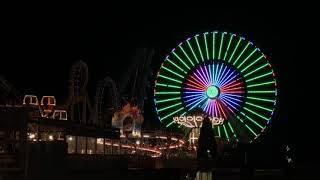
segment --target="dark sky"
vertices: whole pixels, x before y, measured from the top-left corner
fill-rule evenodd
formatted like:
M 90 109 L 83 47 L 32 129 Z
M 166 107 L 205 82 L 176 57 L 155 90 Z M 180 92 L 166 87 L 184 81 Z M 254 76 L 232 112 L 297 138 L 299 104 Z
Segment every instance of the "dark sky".
M 312 100 L 313 90 L 316 69 L 315 62 L 320 57 L 313 56 L 316 48 L 308 42 L 314 42 L 315 31 L 313 22 L 309 25 L 299 13 L 292 10 L 288 12 L 271 8 L 253 10 L 240 8 L 225 8 L 217 6 L 208 7 L 170 8 L 159 7 L 155 5 L 147 8 L 127 8 L 108 6 L 98 10 L 82 8 L 52 8 L 48 9 L 28 8 L 19 7 L 10 9 L 2 13 L 1 22 L 1 45 L 2 49 L 0 74 L 4 75 L 7 79 L 17 87 L 39 95 L 55 95 L 62 100 L 67 94 L 67 85 L 69 69 L 73 62 L 82 58 L 89 65 L 89 86 L 93 87 L 98 81 L 108 75 L 117 80 L 128 68 L 136 48 L 141 47 L 147 47 L 156 49 L 157 57 L 152 61 L 155 65 L 159 64 L 168 52 L 180 41 L 196 33 L 217 30 L 224 30 L 244 36 L 253 41 L 269 58 L 275 69 L 279 84 L 279 101 L 275 123 L 268 142 L 274 139 L 281 139 L 308 148 L 308 151 L 316 152 L 310 143 L 317 141 L 317 124 L 320 119 L 315 115 L 318 110 L 312 104 L 317 96 Z M 303 152 L 307 151 L 304 147 L 299 149 Z

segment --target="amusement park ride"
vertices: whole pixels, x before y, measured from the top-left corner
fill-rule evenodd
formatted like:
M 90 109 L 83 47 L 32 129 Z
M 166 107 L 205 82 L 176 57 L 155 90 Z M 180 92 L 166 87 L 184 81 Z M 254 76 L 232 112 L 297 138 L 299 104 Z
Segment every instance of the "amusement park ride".
M 69 95 L 65 103 L 58 105 L 54 96 L 42 96 L 40 103 L 36 95 L 25 95 L 21 103 L 22 106 L 34 107 L 32 119 L 63 121 L 70 124 L 101 129 L 115 128 L 119 130 L 119 138 L 109 138 L 103 135 L 92 135 L 71 132 L 66 130 L 63 126 L 55 127 L 49 127 L 35 123 L 28 124 L 28 133 L 29 141 L 51 141 L 62 140 L 68 143 L 68 152 L 82 154 L 139 154 L 157 157 L 181 151 L 195 152 L 192 147 L 196 147 L 203 116 L 209 116 L 217 138 L 226 143 L 235 142 L 253 142 L 266 129 L 272 118 L 276 104 L 277 90 L 276 78 L 271 65 L 262 51 L 251 42 L 242 37 L 231 33 L 214 31 L 196 35 L 183 41 L 167 55 L 158 72 L 154 86 L 154 102 L 159 120 L 168 128 L 180 128 L 186 134 L 166 133 L 159 131 L 147 131 L 142 129 L 143 119 L 145 90 L 151 62 L 154 52 L 143 48 L 138 52 L 137 59 L 125 76 L 125 80 L 118 85 L 108 76 L 97 83 L 94 105 L 91 104 L 88 93 L 86 89 L 88 80 L 88 68 L 85 62 L 81 61 L 75 63 L 71 68 L 69 83 Z M 10 85 L 1 77 L 1 86 L 4 91 L 11 91 Z M 195 115 L 191 112 L 198 108 L 202 110 L 202 114 Z

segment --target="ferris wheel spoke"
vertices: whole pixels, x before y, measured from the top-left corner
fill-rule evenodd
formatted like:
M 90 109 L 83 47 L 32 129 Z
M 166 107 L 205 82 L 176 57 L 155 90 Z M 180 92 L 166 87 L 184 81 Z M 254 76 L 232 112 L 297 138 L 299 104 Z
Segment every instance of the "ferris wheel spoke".
M 195 81 L 195 82 L 204 87 L 206 87 L 206 83 L 200 79 L 199 78 L 195 73 L 194 71 L 193 75 L 191 74 L 189 77 Z M 196 77 L 193 76 L 194 74 Z
M 244 109 L 253 114 L 267 121 L 268 121 L 270 120 L 266 117 L 261 115 L 246 107 L 244 107 Z
M 194 103 L 194 102 L 189 104 L 189 106 L 192 104 L 195 104 L 189 109 L 192 110 L 193 109 L 206 99 L 206 97 L 203 97 L 203 98 L 198 101 L 197 101 Z
M 249 46 L 251 42 L 248 42 L 246 46 L 245 47 L 238 56 L 237 58 L 233 63 L 234 67 L 242 55 L 246 50 Z
M 262 129 L 263 129 L 263 127 L 249 116 L 247 115 L 243 112 L 240 113 L 253 123 Z
M 240 106 L 238 103 L 237 105 L 237 103 L 225 98 L 221 98 L 221 100 L 224 104 L 225 102 L 226 107 L 230 107 L 229 106 L 236 110 L 238 110 Z M 234 106 L 232 105 L 235 105 L 239 107 L 237 108 Z M 233 110 L 232 111 L 233 113 Z
M 217 105 L 217 101 L 213 101 L 213 105 L 212 108 L 213 106 L 212 110 L 213 108 L 212 114 L 216 117 L 218 117 L 218 112 Z
M 195 88 L 189 87 L 185 87 L 184 89 L 194 91 L 201 92 L 205 91 L 202 89 Z
M 227 88 L 222 90 L 222 92 L 227 93 L 231 93 L 235 91 L 236 90 L 242 90 L 245 88 L 242 86 L 237 86 L 239 87 Z
M 198 36 L 200 35 L 196 35 L 195 37 L 198 49 L 198 50 L 200 53 L 200 55 L 203 62 L 204 60 L 203 55 L 201 49 L 201 48 L 198 41 Z
M 229 141 L 229 136 L 226 129 L 225 125 L 224 124 L 222 125 L 226 136 L 228 141 Z
M 244 126 L 245 124 L 245 126 L 251 133 L 255 135 L 255 137 L 257 137 L 257 133 L 256 135 L 255 131 L 252 130 L 242 119 L 238 116 L 235 117 L 238 119 Z
M 225 66 L 222 72 L 217 81 L 217 84 L 221 84 L 222 77 L 225 75 L 225 71 L 227 68 L 227 66 Z
M 227 117 L 224 110 L 221 106 L 219 102 L 217 102 L 217 105 L 220 112 L 222 112 L 224 118 L 227 119 Z
M 233 33 L 230 37 L 229 42 L 227 48 L 227 49 L 224 56 L 224 60 L 228 60 L 226 58 L 231 44 L 232 40 L 235 35 Z
M 227 122 L 228 125 L 233 135 L 237 142 L 240 140 L 238 139 L 236 134 L 233 129 L 231 123 Z
M 194 75 L 198 78 L 197 79 L 202 82 L 205 86 L 209 86 L 209 82 L 205 79 L 199 71 L 198 68 L 195 73 L 194 71 Z
M 206 53 L 207 60 L 209 60 L 209 54 L 208 50 L 207 39 L 206 35 L 209 33 L 207 32 L 203 34 L 204 36 L 205 45 Z
M 168 87 L 171 88 L 180 89 L 181 87 L 180 86 L 170 85 L 172 84 L 167 84 L 157 83 L 156 86 Z
M 178 58 L 179 61 L 189 70 L 190 70 L 190 67 L 183 61 L 185 60 L 182 60 L 174 51 L 173 53 L 176 58 Z
M 220 81 L 219 80 L 222 75 L 221 73 L 223 66 L 223 65 L 222 63 L 218 71 L 216 79 L 217 86 L 220 86 Z
M 158 91 L 160 92 L 156 92 L 154 93 L 158 95 L 162 95 L 175 94 L 180 94 L 180 92 L 178 91 Z
M 224 39 L 225 32 L 223 32 L 221 36 L 220 45 L 218 57 L 219 61 L 221 58 L 221 53 Z
M 204 96 L 204 93 L 195 93 L 197 94 L 193 94 L 184 96 L 184 98 L 198 97 L 202 96 L 200 97 Z
M 233 80 L 239 75 L 234 73 L 236 72 L 234 71 L 227 76 L 229 77 L 227 77 L 221 82 L 220 87 L 223 87 L 224 86 L 232 80 Z
M 240 63 L 237 67 L 237 69 L 241 69 L 239 68 L 254 54 L 257 50 L 257 48 L 255 48 L 254 51 L 253 51 Z
M 175 72 L 168 68 L 164 67 L 162 67 L 162 68 L 171 73 L 183 79 L 185 77 L 180 74 Z
M 210 73 L 210 69 L 209 70 L 209 72 L 206 65 L 205 67 L 204 65 L 204 67 L 206 74 L 205 74 L 207 78 L 210 85 L 212 85 L 212 81 Z M 209 69 L 210 67 L 209 65 L 208 67 Z
M 176 82 L 180 84 L 182 83 L 182 81 L 172 78 L 162 75 L 159 75 L 159 77 L 161 77 L 165 79 L 170 80 L 174 82 Z
M 277 92 L 275 91 L 271 91 L 273 90 L 269 91 L 258 90 L 254 91 L 247 91 L 249 95 L 250 94 L 267 94 L 271 93 L 272 94 Z
M 214 76 L 214 80 L 217 85 L 218 81 L 217 83 L 218 72 L 219 70 L 218 71 L 219 65 L 220 64 L 216 64 L 216 67 Z
M 245 71 L 257 62 L 265 56 L 263 55 L 262 55 L 254 61 L 244 68 L 245 69 L 240 70 L 242 74 L 244 71 Z
M 165 102 L 175 101 L 176 100 L 180 100 L 181 98 L 182 97 L 178 97 L 174 98 L 170 98 L 162 100 L 155 100 L 155 101 L 157 104 Z
M 199 73 L 203 75 L 201 76 L 205 81 L 207 84 L 208 87 L 210 85 L 210 81 L 208 77 L 207 78 L 207 73 L 204 72 L 202 67 L 200 67 L 200 69 L 201 73 Z
M 174 122 L 175 121 L 171 121 L 170 123 L 165 126 L 167 127 L 171 126 Z
M 188 78 L 186 84 L 187 85 L 189 85 L 189 83 L 193 85 L 194 86 L 198 87 L 200 89 L 206 89 L 206 86 L 202 84 L 202 83 L 198 81 L 194 78 L 192 79 L 194 80 L 192 80 Z
M 168 114 L 159 120 L 162 121 L 167 118 L 180 111 L 184 109 L 182 106 L 181 108 L 175 111 Z
M 274 103 L 275 101 L 271 99 L 262 98 L 250 96 L 247 96 L 247 99 L 251 99 L 265 102 L 269 102 Z
M 236 108 L 232 105 L 223 99 L 220 99 L 220 101 L 223 105 L 223 106 L 233 113 L 234 115 L 234 111 L 229 107 L 235 108 L 233 109 L 236 110 L 238 109 Z
M 247 102 L 246 103 L 246 104 L 251 105 L 251 106 L 259 108 L 267 111 L 272 112 L 273 110 L 272 109 L 263 107 L 253 103 Z
M 195 53 L 194 52 L 194 51 L 189 41 L 189 40 L 188 38 L 187 43 L 188 45 L 190 50 L 191 50 L 192 53 L 197 62 L 198 64 L 199 62 L 199 61 Z
M 160 108 L 159 107 L 158 112 L 162 112 L 162 111 L 178 106 L 183 104 L 180 102 L 169 106 L 168 106 L 164 108 Z
M 264 74 L 263 74 L 259 76 L 249 79 L 246 80 L 247 83 L 252 81 L 255 80 L 265 77 L 269 75 L 272 75 L 273 73 L 274 72 L 269 72 Z
M 230 103 L 235 105 L 239 107 L 240 107 L 240 103 L 242 103 L 242 101 L 238 99 L 231 98 L 231 97 L 224 96 L 220 98 L 225 101 L 229 104 L 230 104 Z
M 230 89 L 240 87 L 244 87 L 244 86 L 243 82 L 235 80 L 235 81 L 232 82 L 228 84 L 223 86 L 222 88 L 221 86 L 221 91 L 228 91 Z
M 187 72 L 176 64 L 169 59 L 167 57 L 166 61 L 167 61 L 173 65 L 178 69 L 186 74 L 187 74 Z
M 202 100 L 203 98 L 204 100 L 204 96 L 200 95 L 200 96 L 193 97 L 184 101 L 187 105 L 186 104 L 187 107 L 193 105 L 191 104 L 197 103 L 197 102 Z M 184 99 L 186 99 L 185 97 Z
M 256 69 L 250 72 L 245 74 L 244 77 L 246 77 L 254 73 L 267 66 L 269 65 L 267 64 L 265 64 Z
M 275 81 L 268 81 L 270 82 L 259 83 L 255 84 L 247 85 L 247 88 L 251 88 L 254 87 L 267 85 L 271 84 L 275 84 Z
M 223 84 L 226 79 L 227 76 L 231 74 L 228 73 L 232 70 L 229 68 L 228 68 L 227 72 L 223 74 L 220 81 L 221 81 L 220 84 Z
M 195 66 L 191 59 L 190 58 L 185 51 L 181 45 L 179 45 L 180 50 L 181 49 L 183 53 L 192 65 L 194 67 Z
M 206 89 L 206 88 L 202 86 L 200 87 L 192 84 L 186 83 L 187 88 L 186 86 L 185 89 L 188 88 L 195 89 L 193 90 L 200 91 L 205 91 Z
M 233 51 L 228 61 L 230 64 L 232 61 L 232 59 L 234 55 L 237 50 L 239 45 L 241 42 L 243 38 L 241 37 L 239 37 L 239 39 L 236 45 L 236 46 Z
M 216 59 L 215 58 L 215 38 L 216 40 L 215 35 L 218 33 L 216 32 L 212 32 L 213 36 L 212 43 L 213 43 L 212 50 L 212 60 Z
M 220 126 L 219 124 L 217 130 L 218 128 L 218 136 L 221 137 L 221 133 Z

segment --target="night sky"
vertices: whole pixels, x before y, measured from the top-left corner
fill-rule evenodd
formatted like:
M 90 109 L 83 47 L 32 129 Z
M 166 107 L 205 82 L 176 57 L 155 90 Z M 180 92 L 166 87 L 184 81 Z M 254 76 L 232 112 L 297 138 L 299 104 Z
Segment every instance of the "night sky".
M 295 146 L 300 155 L 307 153 L 305 161 L 309 161 L 318 150 L 312 143 L 318 141 L 317 136 L 318 125 L 317 107 L 310 103 L 316 103 L 317 91 L 311 87 L 320 80 L 314 81 L 318 70 L 315 61 L 319 61 L 319 57 L 315 56 L 316 48 L 308 42 L 315 42 L 314 35 L 314 24 L 309 24 L 293 10 L 289 13 L 271 9 L 251 11 L 247 9 L 214 7 L 198 8 L 181 8 L 164 9 L 154 6 L 143 8 L 127 10 L 117 7 L 109 6 L 104 9 L 92 10 L 81 8 L 53 8 L 40 10 L 35 8 L 26 9 L 22 8 L 13 8 L 2 14 L 1 21 L 1 39 L 2 49 L 0 74 L 4 75 L 10 82 L 23 91 L 38 95 L 55 95 L 61 102 L 67 95 L 67 87 L 69 70 L 73 62 L 80 59 L 84 60 L 89 66 L 89 88 L 94 89 L 98 81 L 109 75 L 116 81 L 120 79 L 131 63 L 136 48 L 142 47 L 155 48 L 156 55 L 152 63 L 157 68 L 168 52 L 182 40 L 197 33 L 216 30 L 232 32 L 245 37 L 253 41 L 265 53 L 272 63 L 278 78 L 279 90 L 279 101 L 274 122 L 266 140 L 270 145 L 288 142 Z M 89 95 L 93 97 L 93 93 Z

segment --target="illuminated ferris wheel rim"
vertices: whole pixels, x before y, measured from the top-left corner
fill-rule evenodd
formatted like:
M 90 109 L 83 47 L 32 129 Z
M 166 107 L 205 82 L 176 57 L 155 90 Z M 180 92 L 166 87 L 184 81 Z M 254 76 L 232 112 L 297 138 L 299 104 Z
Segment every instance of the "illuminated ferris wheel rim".
M 220 96 L 221 90 L 216 84 L 208 83 L 216 78 L 226 78 L 224 73 L 228 71 L 228 66 L 236 69 L 244 77 L 243 81 L 243 85 L 235 88 L 241 89 L 245 89 L 242 100 L 245 105 L 236 107 L 238 100 L 233 92 L 216 105 L 208 105 L 203 108 L 206 112 L 217 112 L 222 114 L 227 110 L 237 119 L 254 135 L 255 140 L 269 123 L 275 109 L 277 92 L 275 76 L 270 63 L 260 49 L 253 45 L 253 43 L 240 36 L 231 33 L 214 31 L 196 35 L 182 42 L 167 55 L 164 62 L 162 63 L 155 82 L 154 99 L 156 108 L 160 121 L 165 123 L 167 127 L 173 125 L 174 121 L 165 122 L 174 115 L 183 116 L 191 109 L 187 109 L 183 97 L 185 85 L 184 81 L 188 81 L 187 75 L 194 73 L 197 77 L 194 76 L 192 85 L 194 92 L 193 97 L 189 102 L 195 102 L 198 97 L 194 95 L 197 93 L 196 88 L 203 89 L 202 94 L 205 94 L 201 100 L 205 101 L 208 99 L 214 101 Z M 225 126 L 223 125 L 224 134 L 229 139 L 226 127 L 235 134 L 231 124 L 228 120 Z M 220 64 L 210 70 L 217 72 L 215 75 L 202 64 Z M 253 124 L 261 129 L 256 131 L 251 128 Z M 196 74 L 193 70 L 201 68 Z M 171 102 L 163 107 L 162 106 L 165 102 Z M 261 122 L 255 119 L 262 119 L 266 122 Z M 198 80 L 198 87 L 196 87 L 196 80 Z M 169 109 L 175 111 L 167 112 Z M 234 83 L 229 90 L 233 88 Z M 267 113 L 260 111 L 269 111 Z M 252 124 L 248 124 L 250 120 Z M 218 134 L 221 134 L 219 129 Z M 260 130 L 260 133 L 255 132 Z

